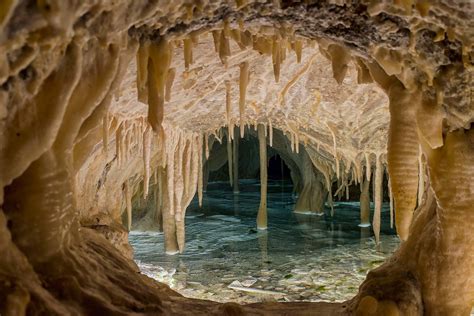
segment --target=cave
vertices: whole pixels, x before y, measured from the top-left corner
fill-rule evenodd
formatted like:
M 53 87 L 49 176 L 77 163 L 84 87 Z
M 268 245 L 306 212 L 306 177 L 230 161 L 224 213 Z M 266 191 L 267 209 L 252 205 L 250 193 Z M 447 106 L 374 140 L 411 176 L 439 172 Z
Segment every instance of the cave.
M 232 149 L 232 141 L 210 141 L 207 166 L 202 169 L 210 174 L 203 176 L 203 194 L 201 202 L 196 195 L 187 207 L 185 218 L 185 248 L 181 255 L 168 255 L 164 247 L 165 241 L 161 219 L 156 217 L 156 197 L 152 193 L 144 200 L 139 188 L 137 196 L 132 199 L 132 211 L 133 217 L 128 239 L 134 250 L 134 258 L 142 273 L 169 286 L 185 297 L 210 300 L 224 303 L 233 302 L 244 304 L 263 302 L 342 301 L 352 298 L 368 270 L 381 264 L 400 244 L 393 225 L 393 215 L 390 211 L 387 180 L 382 183 L 385 196 L 381 214 L 380 240 L 375 240 L 372 229 L 360 216 L 360 184 L 344 185 L 335 181 L 332 186 L 335 201 L 326 204 L 327 194 L 318 184 L 318 178 L 324 177 L 315 169 L 304 169 L 303 158 L 307 154 L 303 145 L 298 153 L 290 151 L 291 141 L 278 131 L 273 131 L 276 142 L 273 148 L 267 144 L 268 177 L 267 181 L 267 229 L 258 229 L 256 219 L 260 201 L 260 174 L 258 137 L 253 130 L 246 131 L 245 137 L 232 140 L 239 142 L 239 161 L 246 160 L 238 167 L 238 192 L 234 192 L 233 172 L 228 170 L 234 159 L 227 151 L 228 145 Z M 368 218 L 373 218 L 374 203 L 367 207 L 371 212 Z M 369 198 L 374 196 L 373 189 L 369 187 Z M 301 193 L 309 191 L 315 198 Z M 288 147 L 276 145 L 287 142 Z M 217 133 L 225 135 L 226 129 Z M 150 191 L 155 192 L 152 182 Z M 294 186 L 293 181 L 302 185 Z
M 139 1 L 3 0 L 0 9 L 0 315 L 471 315 L 474 304 L 474 100 L 474 3 L 466 0 L 289 0 L 214 0 Z M 229 242 L 221 254 L 210 253 L 202 278 L 232 253 L 235 267 L 241 264 L 252 270 L 251 253 L 259 259 L 252 264 L 267 272 L 269 278 L 278 277 L 289 282 L 297 275 L 321 276 L 320 255 L 309 249 L 298 271 L 272 270 L 270 265 L 288 263 L 272 255 L 273 248 L 293 254 L 287 243 L 293 239 L 295 256 L 303 245 L 321 240 L 320 232 L 331 232 L 336 244 L 349 232 L 370 243 L 367 253 L 387 253 L 355 279 L 343 279 L 342 269 L 332 275 L 352 291 L 329 298 L 313 278 L 304 299 L 288 296 L 284 299 L 240 300 L 232 295 L 243 289 L 277 293 L 278 289 L 253 288 L 254 281 L 226 284 L 219 297 L 182 295 L 185 286 L 197 283 L 182 277 L 176 287 L 156 277 L 158 266 L 146 261 L 146 250 L 161 248 L 158 257 L 175 263 L 207 247 L 199 233 L 224 241 L 243 228 L 251 252 Z M 218 210 L 219 198 L 235 201 L 235 207 Z M 291 232 L 291 238 L 275 237 L 280 225 Z M 324 258 L 338 260 L 338 253 L 327 251 Z M 190 263 L 182 260 L 180 277 Z M 388 250 L 384 245 L 388 237 L 392 242 Z M 299 235 L 290 230 L 305 227 Z M 192 230 L 202 224 L 207 231 Z M 214 278 L 224 278 L 216 271 Z

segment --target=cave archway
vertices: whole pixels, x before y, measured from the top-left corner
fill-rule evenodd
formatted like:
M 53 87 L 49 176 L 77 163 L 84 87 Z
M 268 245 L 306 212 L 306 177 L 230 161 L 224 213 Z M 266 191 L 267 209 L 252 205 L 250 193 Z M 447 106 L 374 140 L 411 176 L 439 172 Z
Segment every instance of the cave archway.
M 129 227 L 132 219 L 132 196 L 138 191 L 149 196 L 150 178 L 154 177 L 164 211 L 163 226 L 170 249 L 184 250 L 184 211 L 196 193 L 202 198 L 203 158 L 208 152 L 208 138 L 224 123 L 235 126 L 271 124 L 290 135 L 293 152 L 306 142 L 310 163 L 321 172 L 329 192 L 333 179 L 375 179 L 375 233 L 380 231 L 381 188 L 384 168 L 388 167 L 397 231 L 404 243 L 394 257 L 380 268 L 370 273 L 354 299 L 344 304 L 316 304 L 328 314 L 341 311 L 362 314 L 429 314 L 468 315 L 474 301 L 472 236 L 473 196 L 469 180 L 473 178 L 472 37 L 474 8 L 469 2 L 383 1 L 293 1 L 141 2 L 128 0 L 93 2 L 19 0 L 2 2 L 0 18 L 0 167 L 0 246 L 2 250 L 0 293 L 1 313 L 23 314 L 30 311 L 57 314 L 81 313 L 176 312 L 200 314 L 272 313 L 281 310 L 303 313 L 315 304 L 267 304 L 244 306 L 188 300 L 138 273 L 126 249 L 128 233 L 120 217 L 125 211 Z

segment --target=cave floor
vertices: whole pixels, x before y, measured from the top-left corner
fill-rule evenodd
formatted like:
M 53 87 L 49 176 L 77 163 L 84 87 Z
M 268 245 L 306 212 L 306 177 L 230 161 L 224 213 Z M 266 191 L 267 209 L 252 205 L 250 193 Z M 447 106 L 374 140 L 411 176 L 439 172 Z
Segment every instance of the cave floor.
M 164 253 L 162 233 L 132 231 L 128 237 L 135 251 L 135 260 L 144 274 L 166 284 L 186 297 L 205 299 L 221 302 L 253 303 L 267 301 L 295 302 L 300 301 L 317 301 L 338 302 L 353 298 L 369 270 L 379 265 L 398 247 L 399 241 L 389 224 L 389 205 L 384 203 L 382 214 L 381 243 L 376 247 L 371 228 L 359 228 L 359 202 L 335 202 L 335 214 L 332 218 L 328 208 L 323 216 L 296 214 L 292 212 L 296 199 L 292 192 L 291 182 L 269 181 L 268 192 L 268 231 L 256 230 L 255 218 L 259 203 L 259 182 L 252 180 L 241 180 L 241 193 L 235 195 L 226 182 L 211 182 L 203 200 L 203 207 L 199 208 L 196 198 L 188 208 L 186 218 L 186 249 L 184 254 L 171 256 Z

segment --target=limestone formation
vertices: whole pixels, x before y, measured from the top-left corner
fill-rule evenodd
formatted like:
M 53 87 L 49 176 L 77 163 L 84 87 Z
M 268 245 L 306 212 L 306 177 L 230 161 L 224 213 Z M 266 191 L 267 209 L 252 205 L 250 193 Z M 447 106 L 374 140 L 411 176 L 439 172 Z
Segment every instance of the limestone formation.
M 0 314 L 176 314 L 180 315 L 301 314 L 318 311 L 322 314 L 393 315 L 468 315 L 474 303 L 474 254 L 472 250 L 474 210 L 474 107 L 473 96 L 474 42 L 474 6 L 471 1 L 423 0 L 228 1 L 135 1 L 7 0 L 0 2 L 0 251 Z M 300 194 L 299 208 L 318 212 L 326 194 L 330 208 L 334 196 L 342 196 L 352 184 L 362 184 L 363 192 L 374 174 L 374 233 L 379 235 L 383 177 L 387 170 L 396 231 L 404 243 L 388 262 L 369 274 L 353 300 L 341 304 L 301 303 L 224 304 L 188 299 L 138 273 L 126 237 L 132 223 L 134 202 L 154 192 L 157 204 L 153 220 L 164 228 L 166 253 L 185 252 L 185 211 L 196 193 L 201 204 L 213 143 L 223 143 L 223 127 L 229 132 L 227 154 L 234 191 L 238 191 L 239 137 L 249 133 L 248 126 L 258 127 L 262 150 L 279 146 L 279 137 L 285 138 L 282 158 L 287 161 Z M 307 180 L 299 169 L 312 170 Z M 306 157 L 305 163 L 295 162 L 294 157 Z M 317 201 L 308 200 L 317 191 Z M 332 183 L 340 184 L 334 193 Z

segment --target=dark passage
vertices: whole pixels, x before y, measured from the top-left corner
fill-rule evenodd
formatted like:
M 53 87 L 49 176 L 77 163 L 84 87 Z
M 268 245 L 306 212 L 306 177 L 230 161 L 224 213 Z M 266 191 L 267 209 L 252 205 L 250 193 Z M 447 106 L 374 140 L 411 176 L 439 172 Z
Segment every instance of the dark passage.
M 290 170 L 283 160 L 281 158 L 278 154 L 271 157 L 270 158 L 268 164 L 268 178 L 274 180 L 291 180 L 290 171 Z

